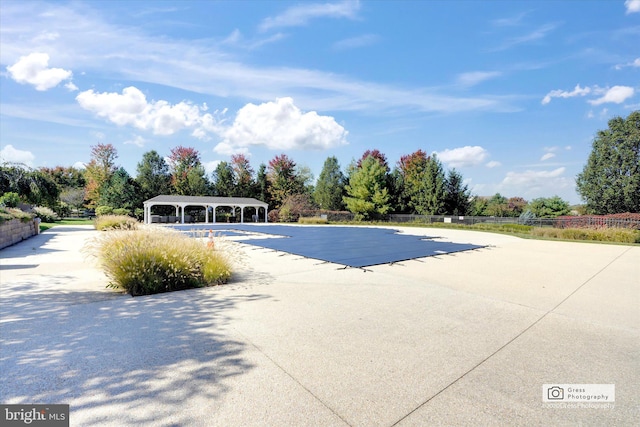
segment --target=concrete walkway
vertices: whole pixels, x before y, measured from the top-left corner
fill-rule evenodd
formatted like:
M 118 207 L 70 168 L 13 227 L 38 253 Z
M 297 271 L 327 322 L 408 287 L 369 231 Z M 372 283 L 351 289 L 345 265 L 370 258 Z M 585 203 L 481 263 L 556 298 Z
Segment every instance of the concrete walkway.
M 287 425 L 291 426 L 556 425 L 634 425 L 640 416 L 640 247 L 527 240 L 495 234 L 453 230 L 405 228 L 406 233 L 441 236 L 455 242 L 493 245 L 486 249 L 369 268 L 365 271 L 242 245 L 244 258 L 232 282 L 225 286 L 134 298 L 105 289 L 107 279 L 81 249 L 97 233 L 86 227 L 58 227 L 0 252 L 0 403 L 68 403 L 71 407 L 71 426 L 244 426 Z M 548 408 L 542 402 L 542 384 L 616 384 L 614 408 Z

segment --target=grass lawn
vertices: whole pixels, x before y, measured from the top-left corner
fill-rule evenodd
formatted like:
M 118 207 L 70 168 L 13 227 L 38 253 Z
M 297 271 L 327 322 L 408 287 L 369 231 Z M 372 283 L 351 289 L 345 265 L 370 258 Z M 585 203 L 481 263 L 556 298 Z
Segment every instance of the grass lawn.
M 59 221 L 53 222 L 40 222 L 40 232 L 44 231 L 56 226 L 67 225 L 92 225 L 94 220 L 83 218 L 66 218 Z

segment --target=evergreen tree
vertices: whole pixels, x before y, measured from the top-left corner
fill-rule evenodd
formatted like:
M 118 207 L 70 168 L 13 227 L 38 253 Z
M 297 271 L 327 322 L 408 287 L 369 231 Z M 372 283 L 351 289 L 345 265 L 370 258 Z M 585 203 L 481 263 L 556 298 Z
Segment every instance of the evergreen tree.
M 360 162 L 360 167 L 356 168 L 350 175 L 349 184 L 345 186 L 347 194 L 343 199 L 348 210 L 356 215 L 356 219 L 374 219 L 386 215 L 391 209 L 389 192 L 386 186 L 387 182 L 387 170 L 379 160 L 372 156 L 369 156 Z
M 267 167 L 263 162 L 259 167 L 257 174 L 256 181 L 256 195 L 258 199 L 262 201 L 266 201 L 270 200 L 269 184 L 267 176 Z
M 321 209 L 330 210 L 342 210 L 344 205 L 342 200 L 344 189 L 344 175 L 341 170 L 337 158 L 333 156 L 327 158 L 324 163 L 323 168 L 318 179 L 313 196 L 315 202 Z
M 225 197 L 233 197 L 235 194 L 236 183 L 235 182 L 234 171 L 232 167 L 229 163 L 222 161 L 218 165 L 213 173 L 212 191 L 214 196 Z
M 636 110 L 625 119 L 618 117 L 611 119 L 608 123 L 608 129 L 599 131 L 592 144 L 592 150 L 583 171 L 577 177 L 576 181 L 578 193 L 586 203 L 587 208 L 591 213 L 600 214 L 609 214 L 627 212 L 640 213 L 640 110 Z
M 161 195 L 166 195 L 171 193 L 171 176 L 169 173 L 169 168 L 165 160 L 154 150 L 143 154 L 141 162 L 137 164 L 137 172 L 136 181 L 141 193 L 141 197 L 143 201 Z
M 445 185 L 446 191 L 444 207 L 445 212 L 450 215 L 467 215 L 470 211 L 471 207 L 470 192 L 467 185 L 464 184 L 462 175 L 454 169 L 451 169 L 448 173 Z
M 125 169 L 121 167 L 114 172 L 109 180 L 104 184 L 100 192 L 100 198 L 98 202 L 98 206 L 108 206 L 115 209 L 122 208 L 132 211 L 136 208 L 142 208 L 142 201 L 140 189 L 135 180 L 131 178 Z
M 440 215 L 444 213 L 446 192 L 445 185 L 445 176 L 442 165 L 435 154 L 427 162 L 422 178 L 418 183 L 418 191 L 411 199 L 417 213 L 423 215 Z

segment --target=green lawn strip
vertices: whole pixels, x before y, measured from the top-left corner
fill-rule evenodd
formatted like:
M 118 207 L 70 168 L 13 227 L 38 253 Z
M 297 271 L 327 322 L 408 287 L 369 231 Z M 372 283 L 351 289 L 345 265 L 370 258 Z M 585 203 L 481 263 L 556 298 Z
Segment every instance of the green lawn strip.
M 81 218 L 66 218 L 61 220 L 53 222 L 40 222 L 40 232 L 44 231 L 56 226 L 82 225 L 93 225 L 93 221 L 91 219 Z

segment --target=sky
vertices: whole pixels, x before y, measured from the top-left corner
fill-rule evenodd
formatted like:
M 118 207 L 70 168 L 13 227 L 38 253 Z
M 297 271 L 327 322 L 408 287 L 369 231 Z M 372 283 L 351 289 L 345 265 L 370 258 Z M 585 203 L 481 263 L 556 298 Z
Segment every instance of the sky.
M 532 198 L 558 195 L 573 204 L 581 202 L 574 181 L 586 163 L 594 136 L 615 116 L 625 117 L 640 107 L 640 0 L 530 1 L 298 1 L 61 1 L 1 0 L 0 7 L 0 162 L 21 162 L 32 167 L 80 166 L 90 160 L 91 145 L 113 143 L 119 155 L 117 162 L 133 176 L 144 153 L 153 150 L 166 157 L 175 146 L 197 148 L 208 172 L 237 152 L 247 154 L 254 169 L 283 152 L 318 177 L 328 156 L 336 156 L 344 169 L 367 150 L 380 149 L 393 169 L 400 157 L 420 149 L 437 155 L 447 169 L 458 169 L 474 194 Z

